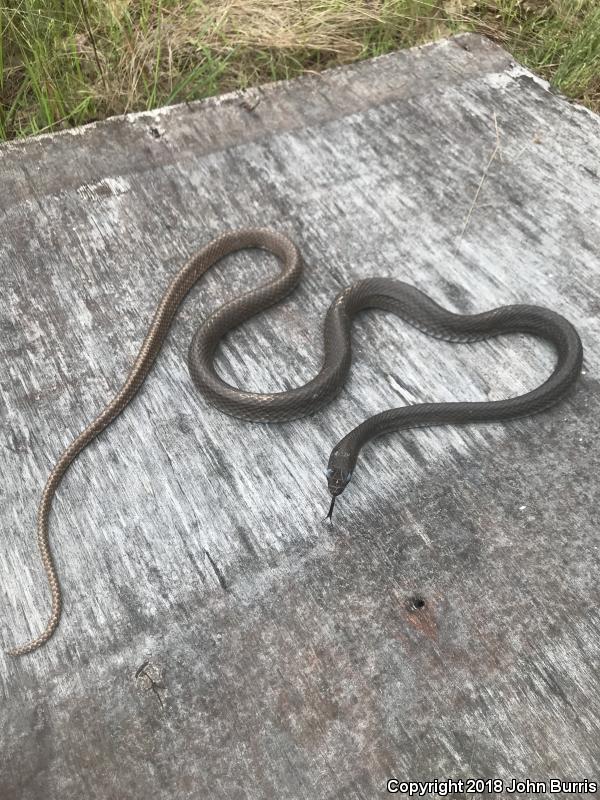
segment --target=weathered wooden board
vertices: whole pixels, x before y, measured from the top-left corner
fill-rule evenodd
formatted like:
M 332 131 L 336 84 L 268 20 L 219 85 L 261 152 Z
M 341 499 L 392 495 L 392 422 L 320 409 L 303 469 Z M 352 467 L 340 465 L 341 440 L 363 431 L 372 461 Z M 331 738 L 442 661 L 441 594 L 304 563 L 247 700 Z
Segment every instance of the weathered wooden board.
M 34 520 L 39 493 L 55 457 L 117 389 L 135 355 L 162 289 L 189 253 L 223 230 L 242 225 L 272 225 L 296 239 L 307 259 L 307 275 L 296 295 L 228 337 L 218 360 L 225 377 L 255 390 L 281 389 L 305 382 L 320 365 L 322 314 L 337 291 L 356 278 L 380 273 L 413 282 L 446 306 L 467 313 L 517 301 L 544 304 L 564 313 L 579 329 L 585 346 L 585 373 L 571 397 L 550 413 L 511 424 L 412 432 L 389 437 L 366 449 L 331 531 L 321 523 L 329 501 L 322 472 L 334 442 L 364 417 L 389 406 L 431 400 L 498 398 L 536 386 L 553 363 L 550 349 L 520 335 L 467 347 L 430 340 L 385 313 L 366 313 L 355 326 L 355 364 L 348 386 L 336 402 L 313 418 L 278 426 L 253 425 L 224 416 L 196 394 L 185 366 L 187 346 L 197 321 L 227 297 L 261 280 L 274 266 L 272 258 L 253 252 L 236 255 L 208 276 L 182 310 L 152 376 L 128 411 L 82 455 L 59 489 L 51 535 L 67 603 L 59 632 L 47 647 L 19 661 L 1 657 L 1 800 L 142 798 L 371 798 L 384 795 L 386 778 L 600 778 L 599 434 L 600 240 L 599 119 L 554 93 L 497 47 L 475 35 L 461 37 L 303 79 L 0 147 L 1 499 L 3 542 L 0 552 L 0 641 L 7 647 L 40 630 L 49 603 L 35 545 Z

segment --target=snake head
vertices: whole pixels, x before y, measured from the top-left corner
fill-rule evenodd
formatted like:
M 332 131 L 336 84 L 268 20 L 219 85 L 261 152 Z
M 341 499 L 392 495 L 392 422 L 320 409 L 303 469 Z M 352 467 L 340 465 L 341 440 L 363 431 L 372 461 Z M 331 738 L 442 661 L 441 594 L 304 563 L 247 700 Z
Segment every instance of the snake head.
M 332 496 L 335 497 L 341 494 L 348 484 L 352 476 L 352 472 L 336 467 L 329 467 L 325 472 L 328 482 L 328 488 Z

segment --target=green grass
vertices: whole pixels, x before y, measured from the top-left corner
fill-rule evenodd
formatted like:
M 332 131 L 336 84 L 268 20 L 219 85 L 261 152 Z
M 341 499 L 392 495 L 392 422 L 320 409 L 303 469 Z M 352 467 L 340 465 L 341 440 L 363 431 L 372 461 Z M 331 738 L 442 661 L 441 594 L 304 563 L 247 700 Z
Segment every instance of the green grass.
M 550 80 L 559 90 L 594 109 L 600 111 L 600 5 L 597 0 L 481 0 L 355 0 L 154 0 L 0 0 L 0 139 L 6 139 L 69 127 L 111 115 L 202 97 L 373 56 L 464 30 L 476 30 L 499 42 L 528 67 Z

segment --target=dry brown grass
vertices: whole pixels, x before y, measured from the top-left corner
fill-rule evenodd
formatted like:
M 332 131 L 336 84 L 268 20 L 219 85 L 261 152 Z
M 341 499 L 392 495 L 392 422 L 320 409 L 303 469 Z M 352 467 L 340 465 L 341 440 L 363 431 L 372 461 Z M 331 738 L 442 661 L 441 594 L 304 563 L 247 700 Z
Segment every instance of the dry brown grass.
M 463 29 L 478 30 L 503 44 L 527 65 L 555 82 L 560 89 L 595 108 L 600 108 L 600 6 L 593 0 L 481 0 L 355 0 L 192 0 L 10 0 L 0 7 L 0 137 L 10 137 L 61 127 L 132 110 L 140 110 L 313 71 L 431 40 Z

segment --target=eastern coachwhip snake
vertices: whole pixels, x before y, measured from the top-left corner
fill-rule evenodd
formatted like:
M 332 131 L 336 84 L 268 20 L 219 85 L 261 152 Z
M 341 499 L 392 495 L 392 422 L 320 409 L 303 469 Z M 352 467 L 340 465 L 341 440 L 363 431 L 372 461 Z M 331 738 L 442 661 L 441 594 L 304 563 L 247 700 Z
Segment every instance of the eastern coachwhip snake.
M 324 361 L 320 372 L 304 386 L 280 393 L 265 394 L 242 391 L 224 382 L 215 371 L 213 356 L 226 333 L 254 315 L 282 299 L 295 288 L 302 274 L 302 258 L 296 246 L 286 237 L 269 229 L 245 228 L 225 233 L 194 254 L 174 277 L 159 304 L 139 352 L 122 388 L 58 459 L 43 490 L 37 518 L 37 540 L 52 595 L 51 616 L 43 633 L 8 652 L 15 656 L 29 653 L 48 641 L 59 623 L 62 604 L 60 586 L 49 542 L 49 518 L 52 501 L 62 477 L 77 455 L 122 412 L 139 390 L 161 348 L 177 310 L 189 290 L 210 267 L 226 255 L 245 248 L 261 248 L 279 257 L 283 268 L 276 277 L 230 301 L 209 316 L 194 335 L 189 351 L 189 363 L 192 379 L 208 401 L 230 415 L 253 421 L 278 422 L 309 415 L 328 403 L 342 388 L 351 364 L 351 324 L 353 316 L 365 308 L 378 308 L 393 312 L 412 325 L 434 337 L 451 341 L 470 342 L 506 333 L 523 332 L 551 341 L 557 352 L 556 368 L 545 382 L 530 392 L 510 399 L 484 402 L 425 403 L 387 410 L 369 418 L 345 436 L 332 450 L 326 474 L 333 503 L 349 481 L 360 450 L 367 441 L 381 434 L 405 428 L 509 419 L 535 413 L 555 404 L 575 382 L 582 366 L 582 345 L 575 329 L 565 318 L 546 308 L 529 305 L 512 305 L 469 316 L 447 311 L 413 286 L 390 278 L 369 278 L 356 282 L 339 293 L 327 312 L 324 328 Z

